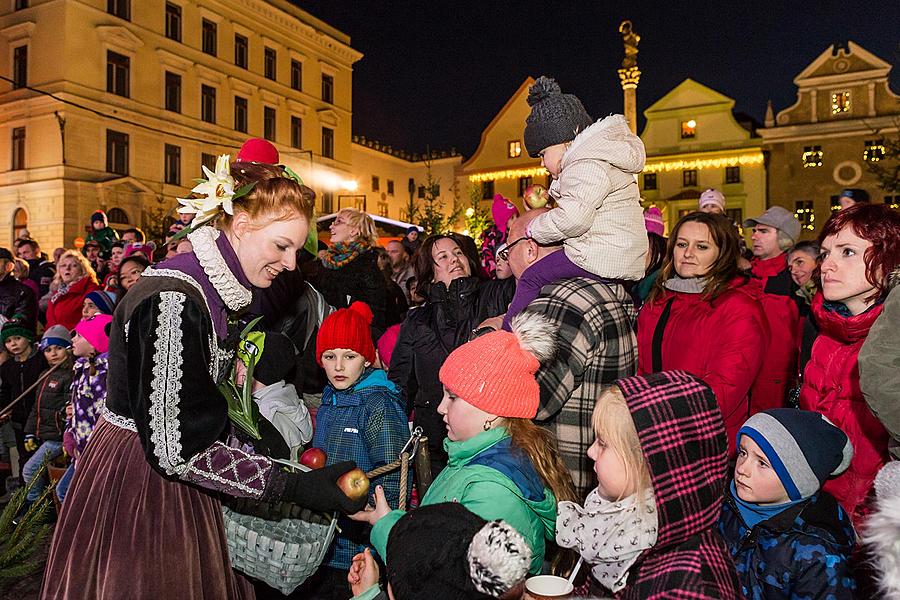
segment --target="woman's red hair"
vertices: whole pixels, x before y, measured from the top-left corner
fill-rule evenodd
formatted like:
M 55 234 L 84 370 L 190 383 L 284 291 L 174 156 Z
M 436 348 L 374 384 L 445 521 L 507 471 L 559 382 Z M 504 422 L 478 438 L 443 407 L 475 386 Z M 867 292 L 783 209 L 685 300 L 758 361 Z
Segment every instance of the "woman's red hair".
M 876 287 L 879 296 L 885 293 L 888 278 L 894 270 L 900 266 L 900 213 L 883 204 L 858 203 L 838 212 L 827 221 L 818 238 L 820 246 L 827 237 L 838 234 L 842 230 L 849 226 L 858 237 L 871 243 L 864 255 L 867 281 Z

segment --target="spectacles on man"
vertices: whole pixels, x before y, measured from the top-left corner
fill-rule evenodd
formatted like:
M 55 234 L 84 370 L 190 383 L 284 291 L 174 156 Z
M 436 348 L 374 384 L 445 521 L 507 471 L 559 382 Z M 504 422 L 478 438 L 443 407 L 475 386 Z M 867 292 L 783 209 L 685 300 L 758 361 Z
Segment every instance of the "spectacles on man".
M 498 257 L 505 261 L 509 261 L 509 254 L 511 250 L 515 245 L 524 240 L 530 240 L 533 238 L 526 236 L 524 236 L 517 239 L 511 243 L 507 245 L 504 249 L 498 252 Z

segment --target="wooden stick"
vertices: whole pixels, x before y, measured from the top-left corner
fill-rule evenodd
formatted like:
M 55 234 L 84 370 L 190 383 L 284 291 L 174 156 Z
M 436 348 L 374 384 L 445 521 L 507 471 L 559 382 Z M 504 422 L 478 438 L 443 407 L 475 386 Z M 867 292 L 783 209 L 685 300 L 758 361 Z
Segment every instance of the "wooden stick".
M 38 385 L 44 381 L 50 374 L 64 363 L 59 363 L 49 369 L 30 386 L 16 398 L 10 402 L 7 406 L 0 410 L 0 419 L 7 417 L 12 412 L 12 408 L 34 389 Z

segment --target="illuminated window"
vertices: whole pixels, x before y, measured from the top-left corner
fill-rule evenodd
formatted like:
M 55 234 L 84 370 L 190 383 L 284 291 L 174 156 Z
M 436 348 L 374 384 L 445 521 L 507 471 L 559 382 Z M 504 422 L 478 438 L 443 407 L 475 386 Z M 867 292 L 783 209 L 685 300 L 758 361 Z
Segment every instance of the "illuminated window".
M 885 148 L 881 141 L 882 140 L 869 140 L 865 142 L 865 149 L 863 155 L 864 161 L 873 162 L 878 162 L 885 158 Z
M 697 186 L 697 170 L 693 169 L 683 170 L 683 186 L 688 187 Z
M 842 209 L 839 200 L 840 196 L 838 195 L 832 195 L 830 198 L 830 209 L 832 213 L 834 213 Z
M 900 195 L 896 195 L 894 196 L 884 196 L 884 204 L 895 210 L 900 210 Z
M 643 176 L 644 190 L 657 190 L 657 173 L 645 173 Z
M 696 134 L 696 128 L 697 122 L 693 119 L 686 121 L 681 123 L 681 139 L 687 139 L 694 138 Z
M 379 202 L 378 205 L 379 215 L 386 218 L 389 216 L 389 207 L 388 203 L 384 202 Z
M 823 158 L 824 154 L 820 146 L 816 145 L 817 146 L 808 146 L 804 147 L 804 152 L 802 156 L 802 160 L 804 168 L 821 167 L 823 163 Z
M 521 156 L 522 151 L 521 146 L 521 142 L 517 140 L 513 140 L 508 142 L 508 158 L 517 158 Z
M 811 231 L 815 230 L 815 214 L 813 201 L 809 200 L 801 200 L 795 202 L 795 217 L 800 221 L 802 228 Z
M 850 103 L 850 92 L 848 91 L 834 92 L 831 97 L 832 101 L 832 114 L 835 115 L 842 113 L 849 112 L 851 104 Z
M 14 213 L 13 222 L 13 238 L 16 239 L 23 237 L 24 233 L 28 226 L 28 219 L 26 211 L 22 208 L 17 208 Z

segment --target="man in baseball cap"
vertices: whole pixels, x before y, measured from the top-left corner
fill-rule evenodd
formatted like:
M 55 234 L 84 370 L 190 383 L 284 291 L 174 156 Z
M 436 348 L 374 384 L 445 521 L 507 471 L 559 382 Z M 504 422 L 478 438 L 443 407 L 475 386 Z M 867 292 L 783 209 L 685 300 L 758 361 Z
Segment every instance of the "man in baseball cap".
M 857 188 L 848 188 L 841 191 L 839 199 L 840 208 L 843 209 L 860 202 L 870 202 L 869 193 L 865 190 Z
M 792 387 L 795 374 L 800 332 L 799 297 L 796 293 L 798 287 L 791 277 L 787 262 L 787 252 L 799 239 L 802 225 L 791 212 L 781 206 L 773 206 L 757 217 L 743 221 L 744 228 L 752 228 L 752 248 L 751 273 L 764 293 L 761 299 L 770 330 L 770 342 L 759 377 L 751 390 L 751 403 L 749 414 L 754 414 L 759 411 L 783 406 L 787 392 Z

